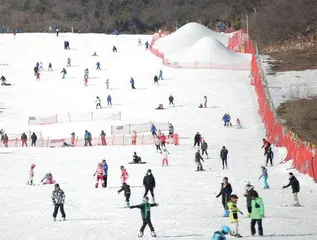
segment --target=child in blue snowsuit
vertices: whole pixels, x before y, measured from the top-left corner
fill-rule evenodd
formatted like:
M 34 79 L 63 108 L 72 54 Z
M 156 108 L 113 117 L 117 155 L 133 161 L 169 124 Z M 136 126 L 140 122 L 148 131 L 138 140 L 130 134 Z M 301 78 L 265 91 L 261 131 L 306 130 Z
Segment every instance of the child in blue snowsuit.
M 211 240 L 226 240 L 225 234 L 226 235 L 230 233 L 230 228 L 227 226 L 222 226 L 222 230 L 221 231 L 217 231 L 213 233 L 215 234 L 211 237 Z
M 134 82 L 134 80 L 131 76 L 130 82 L 132 89 L 135 89 Z
M 160 70 L 159 75 L 159 80 L 163 80 L 163 74 L 162 70 Z
M 110 93 L 107 98 L 107 102 L 108 106 L 112 106 L 112 103 L 111 100 L 112 102 L 111 98 Z
M 152 124 L 151 128 L 151 132 L 153 136 L 157 136 L 156 132 L 157 130 L 154 124 Z
M 259 178 L 260 180 L 263 176 L 264 182 L 264 189 L 269 189 L 269 186 L 267 181 L 268 179 L 268 175 L 267 170 L 264 166 L 260 167 L 262 168 L 262 173 L 260 177 Z

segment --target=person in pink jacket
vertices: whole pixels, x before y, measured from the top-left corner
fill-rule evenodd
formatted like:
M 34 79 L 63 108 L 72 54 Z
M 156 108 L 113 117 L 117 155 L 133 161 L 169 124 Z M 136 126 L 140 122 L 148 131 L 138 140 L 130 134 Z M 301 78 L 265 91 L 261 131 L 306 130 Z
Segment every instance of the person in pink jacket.
M 165 166 L 165 163 L 167 167 L 168 165 L 168 157 L 169 153 L 166 148 L 164 148 L 161 153 L 163 158 L 162 159 L 162 166 Z
M 34 169 L 36 165 L 34 164 L 32 164 L 29 171 L 29 179 L 27 183 L 27 185 L 34 185 L 33 181 L 34 175 Z
M 123 167 L 125 166 L 122 166 L 120 167 L 121 171 L 121 182 L 122 184 L 127 182 L 125 181 L 127 180 L 129 176 L 125 168 Z
M 95 188 L 98 188 L 99 182 L 100 179 L 101 181 L 101 183 L 104 188 L 104 177 L 105 173 L 103 167 L 101 163 L 98 163 L 98 166 L 93 176 L 95 177 L 97 175 L 96 181 Z
M 163 133 L 160 138 L 161 146 L 162 148 L 165 147 L 166 137 Z
M 136 145 L 137 134 L 135 130 L 132 132 L 131 138 L 132 140 L 132 145 Z

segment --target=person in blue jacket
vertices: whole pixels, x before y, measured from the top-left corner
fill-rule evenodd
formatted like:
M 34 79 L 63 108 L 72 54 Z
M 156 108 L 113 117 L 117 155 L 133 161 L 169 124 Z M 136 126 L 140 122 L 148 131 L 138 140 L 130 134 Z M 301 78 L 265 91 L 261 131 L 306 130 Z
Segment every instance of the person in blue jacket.
M 111 94 L 108 94 L 107 99 L 107 105 L 112 107 L 112 99 L 110 95 Z
M 130 82 L 132 89 L 135 89 L 134 83 L 135 84 L 133 77 L 131 77 Z
M 151 130 L 150 130 L 153 136 L 157 136 L 156 132 L 157 130 L 154 124 L 151 125 Z
M 229 114 L 227 113 L 225 113 L 222 119 L 224 123 L 224 126 L 227 126 L 228 121 L 230 123 L 228 124 L 232 126 L 230 122 L 231 118 Z
M 149 42 L 147 41 L 146 40 L 145 45 L 145 46 L 147 50 L 149 46 Z
M 97 70 L 101 70 L 100 66 L 100 62 L 97 62 L 96 64 L 96 68 Z
M 103 159 L 102 164 L 105 174 L 103 177 L 104 181 L 104 186 L 102 186 L 106 188 L 107 186 L 107 182 L 108 170 L 108 166 L 105 159 Z
M 230 233 L 230 228 L 227 226 L 222 226 L 222 230 L 221 231 L 217 231 L 213 233 L 215 234 L 211 237 L 211 240 L 226 240 L 225 234 L 226 235 Z
M 159 72 L 159 80 L 163 80 L 163 73 L 161 69 Z
M 86 130 L 85 131 L 84 139 L 85 141 L 85 146 L 90 145 L 88 146 L 92 146 L 91 141 L 91 133 Z

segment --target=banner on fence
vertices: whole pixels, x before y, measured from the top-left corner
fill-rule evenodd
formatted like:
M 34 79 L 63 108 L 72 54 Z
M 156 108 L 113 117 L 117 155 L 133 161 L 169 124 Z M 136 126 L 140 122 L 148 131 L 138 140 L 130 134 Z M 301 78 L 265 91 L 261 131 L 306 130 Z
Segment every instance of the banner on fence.
M 129 124 L 121 125 L 111 126 L 111 134 L 132 134 L 133 130 L 134 131 L 137 133 L 143 133 L 150 132 L 152 124 L 154 124 L 157 130 L 166 131 L 170 130 L 169 129 L 169 122 L 165 122 L 161 123 L 157 122 L 148 122 L 144 123 L 134 124 Z

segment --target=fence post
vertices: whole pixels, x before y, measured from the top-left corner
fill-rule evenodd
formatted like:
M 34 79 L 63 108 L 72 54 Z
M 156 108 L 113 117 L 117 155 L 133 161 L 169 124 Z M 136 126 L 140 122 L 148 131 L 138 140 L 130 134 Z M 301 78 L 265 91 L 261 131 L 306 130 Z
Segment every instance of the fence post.
M 68 114 L 69 122 L 71 122 L 71 119 L 69 111 Z
M 93 122 L 93 112 L 91 112 L 91 119 Z
M 15 147 L 18 147 L 18 138 L 16 138 Z
M 49 143 L 49 136 L 47 139 L 47 143 L 46 147 L 48 148 L 49 146 L 48 147 Z M 42 140 L 42 144 L 43 146 L 43 142 Z
M 124 134 L 123 136 L 123 146 L 124 144 Z
M 143 145 L 144 139 L 144 134 L 142 134 L 142 138 L 141 145 Z
M 114 145 L 114 141 L 115 135 L 113 135 L 112 141 L 112 145 Z

